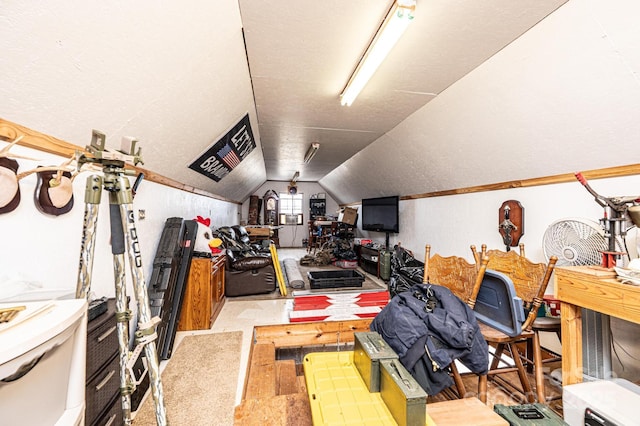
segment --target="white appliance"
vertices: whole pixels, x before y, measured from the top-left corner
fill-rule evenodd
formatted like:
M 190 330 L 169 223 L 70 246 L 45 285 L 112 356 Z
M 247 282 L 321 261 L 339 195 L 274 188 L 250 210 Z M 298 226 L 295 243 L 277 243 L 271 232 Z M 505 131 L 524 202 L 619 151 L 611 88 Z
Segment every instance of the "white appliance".
M 595 425 L 618 426 L 628 426 L 640 424 L 638 407 L 640 407 L 640 387 L 624 379 L 613 379 L 611 380 L 601 380 L 568 385 L 563 387 L 563 407 L 564 421 L 571 426 Z
M 0 424 L 29 426 L 34 425 L 84 425 L 86 352 L 87 316 L 87 305 L 84 299 L 48 301 L 0 303 L 0 308 L 20 306 L 26 307 L 10 322 L 0 324 Z

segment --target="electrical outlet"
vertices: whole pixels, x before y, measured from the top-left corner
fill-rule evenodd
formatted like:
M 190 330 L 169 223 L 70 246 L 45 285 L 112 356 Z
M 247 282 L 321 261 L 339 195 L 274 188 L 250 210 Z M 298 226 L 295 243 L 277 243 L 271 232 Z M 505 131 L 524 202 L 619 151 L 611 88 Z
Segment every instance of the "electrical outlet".
M 143 209 L 139 209 L 138 212 L 138 220 L 144 220 L 146 216 L 146 211 Z

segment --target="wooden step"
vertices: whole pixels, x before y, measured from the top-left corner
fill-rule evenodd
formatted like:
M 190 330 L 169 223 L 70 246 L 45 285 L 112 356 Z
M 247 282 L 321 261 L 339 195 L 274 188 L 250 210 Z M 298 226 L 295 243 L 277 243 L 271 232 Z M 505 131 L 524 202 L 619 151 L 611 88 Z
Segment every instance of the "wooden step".
M 277 395 L 285 395 L 299 393 L 300 391 L 297 378 L 295 361 L 291 359 L 292 360 L 280 360 L 276 361 L 276 387 Z
M 245 389 L 244 399 L 256 399 L 268 397 L 277 396 L 276 379 L 275 350 L 275 345 L 271 343 L 260 343 L 253 346 L 248 374 L 247 383 Z
M 293 426 L 312 426 L 310 403 L 307 395 L 303 393 L 294 393 L 296 394 L 282 395 L 269 398 L 251 399 L 244 400 L 241 404 L 236 407 L 234 415 L 234 424 L 240 426 L 259 426 L 270 425 Z

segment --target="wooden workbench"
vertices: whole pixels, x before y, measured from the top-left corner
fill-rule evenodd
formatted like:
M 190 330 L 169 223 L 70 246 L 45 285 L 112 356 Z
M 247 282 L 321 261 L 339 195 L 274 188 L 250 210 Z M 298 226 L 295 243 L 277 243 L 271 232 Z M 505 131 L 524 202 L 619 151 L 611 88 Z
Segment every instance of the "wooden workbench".
M 561 302 L 562 350 L 562 373 L 563 385 L 567 385 L 582 382 L 582 330 L 581 307 L 636 323 L 640 323 L 640 286 L 620 283 L 616 278 L 615 272 L 596 267 L 582 266 L 572 267 L 555 267 L 555 295 Z

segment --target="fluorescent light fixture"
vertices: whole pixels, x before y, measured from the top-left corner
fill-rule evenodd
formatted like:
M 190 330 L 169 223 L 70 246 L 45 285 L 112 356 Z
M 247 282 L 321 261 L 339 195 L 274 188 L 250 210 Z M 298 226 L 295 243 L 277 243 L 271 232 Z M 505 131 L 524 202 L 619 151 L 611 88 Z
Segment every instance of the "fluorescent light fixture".
M 291 183 L 295 184 L 296 183 L 298 178 L 299 178 L 300 172 L 298 171 L 296 171 L 293 176 L 291 180 Z
M 396 0 L 385 19 L 350 78 L 344 90 L 340 96 L 342 105 L 350 106 L 404 32 L 412 20 L 416 4 L 416 0 Z
M 312 143 L 306 153 L 304 157 L 304 163 L 309 163 L 311 160 L 316 154 L 319 148 L 320 143 Z

